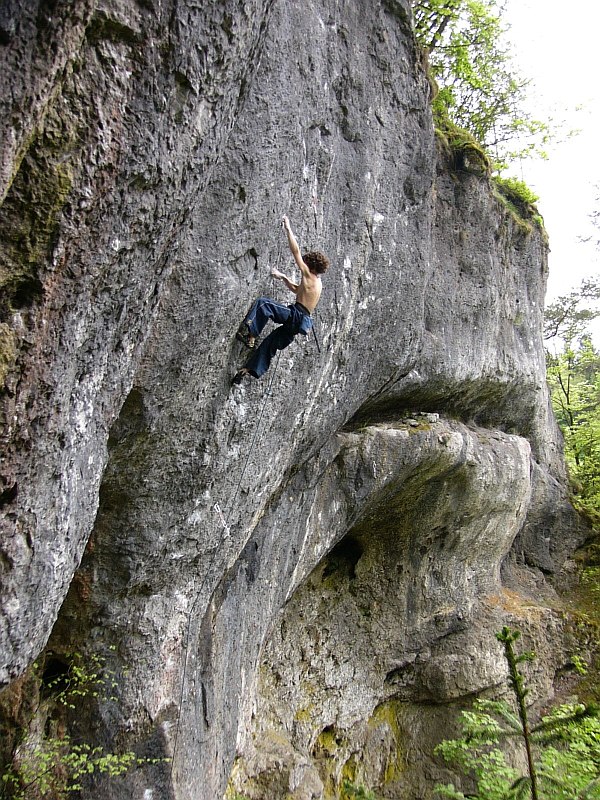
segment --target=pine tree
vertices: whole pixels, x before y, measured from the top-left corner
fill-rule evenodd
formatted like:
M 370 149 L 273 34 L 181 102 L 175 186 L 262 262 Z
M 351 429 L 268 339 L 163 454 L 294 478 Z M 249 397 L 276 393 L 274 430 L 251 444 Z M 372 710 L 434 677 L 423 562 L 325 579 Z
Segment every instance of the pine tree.
M 463 800 L 468 796 L 472 800 L 522 800 L 529 797 L 533 800 L 596 800 L 600 797 L 600 721 L 596 707 L 579 704 L 561 705 L 535 725 L 531 725 L 526 700 L 528 692 L 524 676 L 518 666 L 535 658 L 532 652 L 515 653 L 514 645 L 520 633 L 505 627 L 496 636 L 504 647 L 504 654 L 508 668 L 508 680 L 515 698 L 517 713 L 504 701 L 477 700 L 472 711 L 463 711 L 460 718 L 462 735 L 456 739 L 443 741 L 435 750 L 449 763 L 459 768 L 476 787 L 475 793 L 464 794 L 452 784 L 436 787 L 437 796 Z M 508 763 L 501 743 L 522 738 L 527 764 L 527 775 L 522 775 Z

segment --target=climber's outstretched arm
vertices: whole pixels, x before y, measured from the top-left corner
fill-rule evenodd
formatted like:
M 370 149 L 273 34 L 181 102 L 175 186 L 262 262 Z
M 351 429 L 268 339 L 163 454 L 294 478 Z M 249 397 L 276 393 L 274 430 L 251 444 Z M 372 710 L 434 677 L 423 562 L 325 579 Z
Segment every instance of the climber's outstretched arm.
M 303 275 L 307 275 L 310 274 L 307 266 L 304 262 L 296 239 L 292 231 L 288 217 L 284 215 L 283 222 L 284 229 L 287 235 L 289 247 L 291 252 L 298 267 Z

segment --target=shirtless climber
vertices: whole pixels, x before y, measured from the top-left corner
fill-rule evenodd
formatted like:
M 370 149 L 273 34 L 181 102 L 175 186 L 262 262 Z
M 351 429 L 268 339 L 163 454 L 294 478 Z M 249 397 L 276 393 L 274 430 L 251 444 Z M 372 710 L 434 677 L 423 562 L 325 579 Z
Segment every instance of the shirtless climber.
M 291 252 L 301 273 L 300 283 L 297 284 L 276 269 L 271 270 L 272 276 L 283 281 L 287 288 L 296 295 L 296 303 L 286 306 L 265 297 L 258 298 L 239 328 L 236 337 L 254 351 L 244 367 L 238 371 L 232 381 L 238 385 L 246 374 L 259 379 L 267 370 L 276 352 L 289 346 L 297 334 L 307 335 L 312 327 L 311 315 L 318 303 L 322 290 L 321 275 L 328 269 L 329 260 L 320 252 L 309 252 L 302 255 L 295 237 L 291 229 L 289 219 L 284 215 L 283 225 Z M 255 348 L 256 339 L 264 328 L 269 319 L 280 325 L 265 338 L 259 347 Z

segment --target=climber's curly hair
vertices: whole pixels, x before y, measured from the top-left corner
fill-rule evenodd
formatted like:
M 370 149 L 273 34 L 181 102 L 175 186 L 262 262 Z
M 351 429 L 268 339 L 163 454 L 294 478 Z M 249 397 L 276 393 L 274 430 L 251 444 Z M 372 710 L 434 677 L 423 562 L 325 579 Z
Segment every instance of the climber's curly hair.
M 327 257 L 322 253 L 318 251 L 312 251 L 307 253 L 303 254 L 302 259 L 312 273 L 318 275 L 324 273 L 329 267 L 330 263 Z

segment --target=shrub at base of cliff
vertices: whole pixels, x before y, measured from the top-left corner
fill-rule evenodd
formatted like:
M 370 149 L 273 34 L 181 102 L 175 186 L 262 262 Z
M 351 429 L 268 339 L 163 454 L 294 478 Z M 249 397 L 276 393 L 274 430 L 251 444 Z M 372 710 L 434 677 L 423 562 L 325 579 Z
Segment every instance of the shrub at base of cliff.
M 51 798 L 55 800 L 82 789 L 82 781 L 95 772 L 106 773 L 112 777 L 119 776 L 138 763 L 137 757 L 131 752 L 118 755 L 104 753 L 101 748 L 74 744 L 68 735 L 59 738 L 45 737 L 41 741 L 36 737 L 25 737 L 15 752 L 12 767 L 1 776 L 8 797 L 17 800 L 26 800 Z
M 19 684 L 6 691 L 0 699 L 0 722 L 4 747 L 1 756 L 0 796 L 5 800 L 59 800 L 82 789 L 83 783 L 97 772 L 116 777 L 141 764 L 158 763 L 156 759 L 139 759 L 133 751 L 119 754 L 105 752 L 103 748 L 74 741 L 67 731 L 69 711 L 79 710 L 83 700 L 107 696 L 115 686 L 114 678 L 100 657 L 92 656 L 86 661 L 79 653 L 66 656 L 47 656 L 45 660 L 36 662 Z
M 462 736 L 458 739 L 444 741 L 436 750 L 447 761 L 460 769 L 467 778 L 469 784 L 474 783 L 476 788 L 464 793 L 451 784 L 437 787 L 437 796 L 459 800 L 469 797 L 475 800 L 506 800 L 506 798 L 531 797 L 529 780 L 520 775 L 519 771 L 511 766 L 500 744 L 508 735 L 500 720 L 515 717 L 507 704 L 478 701 L 471 712 L 463 712 L 461 716 Z M 562 718 L 566 722 L 561 733 L 554 733 L 560 744 L 545 747 L 540 753 L 536 763 L 538 778 L 543 790 L 542 797 L 546 800 L 579 800 L 583 798 L 598 798 L 600 787 L 600 719 L 589 718 L 568 722 L 585 710 L 583 705 L 563 705 L 542 720 L 542 724 L 557 728 Z
M 520 634 L 505 627 L 496 637 L 503 643 L 508 669 L 508 678 L 516 703 L 516 713 L 510 705 L 503 701 L 476 700 L 472 711 L 463 711 L 460 716 L 462 732 L 461 738 L 442 741 L 435 750 L 449 763 L 459 768 L 469 784 L 475 784 L 475 793 L 471 790 L 468 795 L 476 800 L 504 800 L 530 797 L 534 800 L 579 800 L 598 796 L 600 788 L 600 721 L 598 708 L 575 703 L 561 705 L 535 725 L 530 722 L 530 711 L 524 701 L 528 693 L 524 675 L 519 669 L 519 664 L 535 660 L 532 652 L 516 653 L 513 646 Z M 527 772 L 523 775 L 509 763 L 502 744 L 507 742 L 520 743 L 525 752 Z M 453 785 L 436 786 L 437 796 L 461 800 L 467 796 Z
M 357 786 L 346 779 L 343 783 L 340 795 L 340 800 L 376 800 L 375 794 L 367 789 L 363 785 Z

